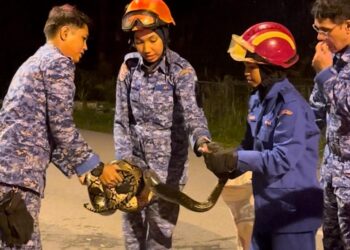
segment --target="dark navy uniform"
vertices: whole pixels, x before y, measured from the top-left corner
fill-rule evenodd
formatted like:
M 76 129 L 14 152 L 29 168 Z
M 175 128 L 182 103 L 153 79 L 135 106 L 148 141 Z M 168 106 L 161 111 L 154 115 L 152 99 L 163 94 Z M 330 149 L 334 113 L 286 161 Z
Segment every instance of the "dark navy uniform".
M 252 183 L 255 202 L 255 222 L 252 243 L 252 249 L 300 249 L 300 242 L 303 242 L 303 249 L 315 249 L 315 232 L 321 224 L 322 210 L 322 191 L 316 176 L 318 157 L 319 130 L 316 124 L 314 115 L 308 104 L 287 79 L 285 79 L 273 85 L 262 101 L 259 96 L 259 89 L 252 93 L 249 103 L 248 124 L 245 138 L 242 143 L 242 150 L 238 150 L 238 169 L 242 171 L 253 171 Z

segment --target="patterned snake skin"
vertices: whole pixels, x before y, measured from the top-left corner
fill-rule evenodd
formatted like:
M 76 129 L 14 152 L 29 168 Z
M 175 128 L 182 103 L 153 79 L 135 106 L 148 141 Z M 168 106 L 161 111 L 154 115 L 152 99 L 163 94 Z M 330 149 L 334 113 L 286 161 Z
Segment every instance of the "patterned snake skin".
M 98 177 L 88 174 L 86 179 L 90 201 L 91 205 L 87 203 L 83 205 L 90 211 L 106 215 L 112 214 L 118 209 L 122 211 L 129 212 L 139 211 L 145 206 L 147 205 L 152 197 L 152 194 L 144 184 L 141 169 L 124 161 L 114 161 L 110 164 L 117 164 L 121 170 L 118 170 L 123 177 L 124 181 L 121 184 L 114 188 L 110 188 L 103 185 Z
M 105 215 L 113 214 L 118 209 L 125 212 L 133 212 L 138 211 L 145 207 L 151 200 L 154 194 L 170 202 L 178 204 L 192 211 L 199 212 L 204 212 L 210 210 L 216 203 L 227 181 L 227 178 L 223 178 L 219 179 L 218 183 L 206 201 L 200 202 L 194 200 L 179 190 L 169 185 L 162 183 L 156 173 L 150 169 L 142 171 L 141 169 L 124 161 L 115 161 L 111 163 L 118 164 L 120 173 L 123 175 L 124 179 L 123 183 L 114 188 L 104 187 L 98 177 L 88 174 L 87 181 L 88 191 L 91 205 L 87 203 L 84 205 L 88 210 Z

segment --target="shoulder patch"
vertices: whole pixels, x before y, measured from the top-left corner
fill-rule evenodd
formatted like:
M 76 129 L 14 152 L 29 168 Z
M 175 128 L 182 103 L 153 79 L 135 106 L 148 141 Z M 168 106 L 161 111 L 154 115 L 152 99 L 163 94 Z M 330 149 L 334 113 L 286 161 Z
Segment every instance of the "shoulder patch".
M 283 111 L 282 109 L 279 115 L 279 116 L 286 115 L 290 116 L 294 114 L 293 113 L 291 110 L 287 109 L 283 109 Z
M 193 70 L 189 68 L 186 68 L 182 69 L 179 73 L 181 76 L 189 73 L 193 73 Z
M 118 78 L 119 81 L 124 81 L 129 72 L 129 70 L 126 64 L 124 63 L 123 63 L 119 71 Z

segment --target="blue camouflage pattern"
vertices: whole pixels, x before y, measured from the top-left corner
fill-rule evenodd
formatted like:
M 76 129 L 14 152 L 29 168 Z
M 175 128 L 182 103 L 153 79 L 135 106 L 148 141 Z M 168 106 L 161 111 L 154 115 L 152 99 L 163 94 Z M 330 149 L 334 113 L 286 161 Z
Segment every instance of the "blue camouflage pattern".
M 188 164 L 188 149 L 190 145 L 194 149 L 197 141 L 205 137 L 210 138 L 206 119 L 202 109 L 198 107 L 195 94 L 195 86 L 197 78 L 194 69 L 187 61 L 168 48 L 165 55 L 155 71 L 148 73 L 144 70 L 143 60 L 140 54 L 136 53 L 127 54 L 119 72 L 116 89 L 116 105 L 114 129 L 114 136 L 116 155 L 116 159 L 125 160 L 144 169 L 149 168 L 154 170 L 159 176 L 161 181 L 174 187 L 182 189 L 187 180 Z M 171 249 L 173 231 L 176 224 L 179 212 L 179 206 L 156 198 L 148 206 L 138 213 L 123 215 L 123 227 L 126 249 Z
M 172 245 L 172 235 L 178 219 L 180 207 L 176 204 L 164 200 L 156 197 L 149 203 L 147 208 L 139 213 L 123 213 L 122 217 L 125 246 L 125 250 L 134 250 L 147 249 L 151 250 L 156 249 L 171 249 Z M 145 218 L 153 222 L 149 224 L 149 231 L 148 226 L 145 222 Z
M 59 50 L 50 44 L 45 44 L 19 68 L 12 80 L 0 111 L 0 198 L 14 187 L 18 189 L 25 201 L 28 210 L 34 219 L 34 230 L 31 240 L 26 244 L 14 249 L 41 249 L 41 245 L 38 218 L 41 202 L 41 197 L 44 193 L 46 172 L 49 162 L 54 163 L 65 175 L 82 174 L 95 167 L 99 162 L 99 158 L 88 146 L 74 125 L 72 114 L 75 89 L 74 82 L 74 75 L 75 65 L 70 59 L 62 55 Z M 10 249 L 4 243 L 0 241 L 0 249 Z
M 338 53 L 334 55 L 334 62 L 333 66 L 323 70 L 316 75 L 314 80 L 315 84 L 310 97 L 310 103 L 314 111 L 316 118 L 321 129 L 326 126 L 326 144 L 323 157 L 323 163 L 321 169 L 321 180 L 325 190 L 324 195 L 324 220 L 323 227 L 324 237 L 323 241 L 324 249 L 350 249 L 350 108 L 350 46 L 342 53 Z
M 98 157 L 87 144 L 75 126 L 72 115 L 75 90 L 74 77 L 75 66 L 71 59 L 61 54 L 59 50 L 51 44 L 47 43 L 21 65 L 11 82 L 0 113 L 0 182 L 30 189 L 42 195 L 44 191 L 46 170 L 50 161 L 62 171 L 65 175 L 82 174 L 94 168 L 100 161 Z
M 114 131 L 116 158 L 126 160 L 142 168 L 151 168 L 157 173 L 162 181 L 173 185 L 185 184 L 187 179 L 187 164 L 189 140 L 193 149 L 197 140 L 202 137 L 210 137 L 205 116 L 202 109 L 198 107 L 195 94 L 195 85 L 197 78 L 193 67 L 176 53 L 168 49 L 166 55 L 156 71 L 148 75 L 142 69 L 143 61 L 141 56 L 137 53 L 126 54 L 125 60 L 120 69 L 116 89 L 116 105 Z

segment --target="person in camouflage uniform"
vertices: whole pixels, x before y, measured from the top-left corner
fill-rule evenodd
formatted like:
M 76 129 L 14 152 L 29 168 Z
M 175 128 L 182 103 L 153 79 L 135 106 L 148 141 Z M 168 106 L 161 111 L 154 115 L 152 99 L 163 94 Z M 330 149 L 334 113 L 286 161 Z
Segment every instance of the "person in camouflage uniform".
M 207 127 L 207 121 L 201 108 L 197 105 L 195 93 L 196 74 L 190 63 L 168 48 L 168 24 L 175 24 L 170 11 L 165 3 L 161 0 L 135 0 L 130 3 L 122 20 L 122 29 L 131 33 L 131 41 L 137 52 L 127 54 L 119 72 L 116 89 L 116 105 L 114 131 L 116 158 L 125 160 L 144 169 L 149 168 L 154 170 L 159 176 L 162 182 L 169 184 L 176 188 L 181 189 L 187 180 L 189 140 L 196 154 L 200 156 L 199 147 L 209 140 L 210 134 Z M 139 213 L 123 213 L 123 227 L 126 249 L 172 249 L 172 236 L 179 214 L 179 205 L 171 203 L 156 197 Z
M 79 61 L 87 47 L 88 30 L 89 18 L 74 7 L 66 4 L 62 6 L 56 6 L 50 12 L 44 30 L 47 40 L 46 44 L 39 48 L 37 52 L 22 64 L 14 76 L 10 85 L 0 113 L 0 201 L 9 190 L 17 189 L 25 201 L 27 208 L 34 220 L 34 231 L 30 240 L 26 243 L 16 247 L 16 249 L 41 249 L 40 235 L 38 221 L 41 199 L 44 194 L 46 170 L 50 161 L 67 176 L 75 174 L 82 177 L 87 172 L 101 165 L 99 157 L 86 143 L 75 126 L 72 115 L 73 109 L 73 101 L 75 89 L 74 80 L 75 63 Z M 113 165 L 106 165 L 102 172 L 101 179 L 105 185 L 114 185 L 121 180 Z M 0 240 L 0 249 L 9 249 L 6 243 Z
M 326 126 L 326 144 L 324 155 L 323 164 L 321 168 L 321 179 L 324 189 L 324 207 L 323 240 L 324 249 L 329 250 L 350 249 L 350 119 L 349 121 L 350 113 L 349 107 L 350 103 L 350 28 L 350 1 L 346 0 L 316 0 L 313 6 L 312 11 L 314 18 L 313 28 L 318 32 L 317 36 L 318 42 L 312 64 L 316 72 L 314 87 L 310 97 L 310 103 L 316 115 L 317 123 L 322 130 Z

